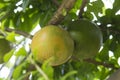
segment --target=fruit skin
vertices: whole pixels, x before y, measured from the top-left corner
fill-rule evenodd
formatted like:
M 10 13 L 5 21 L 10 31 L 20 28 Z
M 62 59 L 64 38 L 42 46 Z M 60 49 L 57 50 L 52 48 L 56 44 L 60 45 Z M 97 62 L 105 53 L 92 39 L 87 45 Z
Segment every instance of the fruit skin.
M 119 69 L 111 75 L 110 76 L 107 80 L 120 80 L 120 69 Z
M 87 20 L 83 19 L 79 20 L 78 20 L 71 22 L 68 26 L 68 31 L 72 37 L 75 43 L 74 55 L 73 56 L 78 58 L 81 59 L 91 58 L 95 56 L 98 52 L 102 44 L 102 34 L 99 28 L 93 23 Z
M 4 38 L 0 38 L 0 63 L 3 63 L 3 59 L 4 55 L 10 51 L 11 49 L 11 47 L 9 41 L 8 41 Z
M 46 26 L 37 32 L 34 36 L 32 40 L 31 47 L 32 52 L 35 59 L 37 61 L 41 63 L 42 63 L 47 60 L 50 60 L 50 58 L 52 58 L 51 61 L 49 61 L 49 62 L 51 66 L 55 66 L 65 63 L 72 55 L 74 48 L 74 43 L 71 37 L 68 32 L 57 26 L 51 25 L 47 25 L 49 26 Z

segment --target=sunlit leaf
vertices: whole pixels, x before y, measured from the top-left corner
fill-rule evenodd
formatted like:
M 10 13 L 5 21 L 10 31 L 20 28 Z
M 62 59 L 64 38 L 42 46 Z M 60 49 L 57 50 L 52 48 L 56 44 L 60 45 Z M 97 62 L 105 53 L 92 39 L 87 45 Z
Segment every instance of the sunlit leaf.
M 49 61 L 51 60 L 47 60 L 47 62 L 46 60 L 42 66 L 42 68 L 43 70 L 50 79 L 53 79 L 54 69 L 53 70 L 52 66 L 49 65 Z
M 11 50 L 9 53 L 5 54 L 4 58 L 4 62 L 8 62 L 10 58 L 11 58 L 14 53 L 14 50 Z
M 15 42 L 16 41 L 15 38 L 15 34 L 16 36 L 15 32 L 12 32 L 8 34 L 6 38 L 8 41 Z
M 62 15 L 65 16 L 67 15 L 66 9 L 62 9 Z
M 16 52 L 15 56 L 26 56 L 27 54 L 27 53 L 24 47 L 21 48 L 17 51 L 19 52 Z
M 17 78 L 21 75 L 22 71 L 21 73 L 23 65 L 18 65 L 20 66 L 16 67 L 13 73 L 13 78 L 15 79 L 19 79 Z

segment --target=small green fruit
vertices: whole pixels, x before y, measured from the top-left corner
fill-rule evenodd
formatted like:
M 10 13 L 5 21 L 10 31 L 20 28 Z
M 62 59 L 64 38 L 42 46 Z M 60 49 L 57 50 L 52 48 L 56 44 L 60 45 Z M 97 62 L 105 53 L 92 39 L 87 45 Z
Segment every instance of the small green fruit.
M 72 37 L 75 43 L 75 47 L 73 56 L 74 56 L 80 59 L 84 59 L 94 57 L 99 50 L 101 46 L 102 42 L 102 34 L 100 30 L 96 25 L 91 22 L 87 20 L 81 19 L 83 20 L 79 20 L 73 21 L 68 25 L 68 31 Z

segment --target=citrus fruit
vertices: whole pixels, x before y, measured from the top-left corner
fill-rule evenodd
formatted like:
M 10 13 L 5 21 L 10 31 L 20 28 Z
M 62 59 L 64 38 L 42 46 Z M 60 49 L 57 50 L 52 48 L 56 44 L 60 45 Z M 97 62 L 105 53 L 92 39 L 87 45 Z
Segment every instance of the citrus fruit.
M 0 63 L 3 63 L 3 58 L 5 54 L 11 50 L 10 43 L 4 38 L 0 38 Z
M 49 63 L 50 65 L 55 66 L 65 63 L 72 55 L 74 48 L 74 43 L 71 37 L 68 32 L 57 26 L 51 25 L 49 25 L 42 28 L 42 29 L 35 33 L 34 37 L 33 37 L 31 45 L 31 49 L 33 54 L 33 56 L 35 59 L 37 61 L 41 63 L 45 62 L 46 60 L 50 60 Z
M 72 37 L 75 43 L 74 55 L 72 56 L 78 57 L 80 59 L 91 58 L 96 55 L 96 52 L 97 54 L 101 46 L 102 42 L 102 34 L 99 28 L 93 23 L 87 20 L 83 19 L 79 20 L 73 21 L 68 25 L 68 31 Z

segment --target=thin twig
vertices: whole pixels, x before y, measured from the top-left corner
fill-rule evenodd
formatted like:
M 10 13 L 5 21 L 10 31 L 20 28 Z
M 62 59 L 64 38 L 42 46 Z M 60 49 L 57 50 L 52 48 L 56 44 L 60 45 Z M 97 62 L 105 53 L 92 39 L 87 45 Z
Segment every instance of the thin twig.
M 79 19 L 82 18 L 82 15 L 84 11 L 84 7 L 85 7 L 88 1 L 89 0 L 82 0 L 82 2 L 79 13 Z
M 120 35 L 120 30 L 118 29 L 114 29 L 110 27 L 106 28 L 112 33 Z
M 108 68 L 119 69 L 113 65 L 115 64 L 104 63 L 106 62 L 100 62 L 90 58 L 86 58 L 88 59 L 83 59 L 83 60 L 84 61 L 90 63 L 94 64 L 95 65 L 101 65 Z M 78 61 L 83 61 L 78 58 L 76 57 L 77 56 L 72 56 L 72 59 Z
M 84 59 L 83 61 L 91 63 L 97 65 L 101 65 L 105 67 L 117 69 L 119 68 L 117 68 L 112 64 L 107 63 L 103 62 L 100 62 L 93 59 L 87 58 L 89 59 Z
M 44 72 L 37 64 L 34 60 L 30 58 L 30 60 L 32 63 L 36 68 L 39 72 L 45 79 L 45 80 L 49 80 L 48 76 L 44 73 Z
M 19 59 L 18 57 L 15 61 L 15 63 L 13 67 L 11 68 L 8 76 L 7 79 L 10 80 L 12 79 L 12 75 L 15 67 L 17 66 Z
M 17 34 L 23 35 L 25 37 L 32 39 L 33 35 L 31 35 L 25 32 L 18 30 L 7 28 L 5 28 L 5 31 L 9 32 L 13 32 L 13 31 Z
M 8 77 L 9 80 L 12 80 L 12 75 L 15 68 L 22 63 L 27 59 L 31 52 L 31 49 L 28 53 L 28 54 L 24 59 L 20 61 L 20 57 L 18 57 L 15 61 L 14 65 L 11 69 L 9 74 Z
M 1 71 L 3 67 L 4 67 L 6 63 L 3 63 L 0 68 L 0 72 Z
M 49 24 L 53 24 L 54 25 L 58 24 L 62 21 L 69 11 L 73 6 L 76 1 L 77 0 L 68 0 L 70 1 L 66 0 L 63 0 L 62 4 L 60 6 L 56 12 L 55 13 L 51 20 L 47 23 Z
M 119 35 L 120 35 L 120 30 L 118 29 L 114 29 L 111 27 L 102 27 L 107 25 L 99 25 L 99 27 L 101 30 L 101 31 L 105 32 L 110 31 L 108 32 L 113 33 Z

